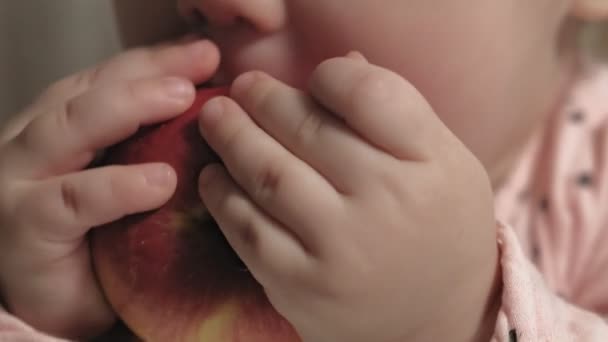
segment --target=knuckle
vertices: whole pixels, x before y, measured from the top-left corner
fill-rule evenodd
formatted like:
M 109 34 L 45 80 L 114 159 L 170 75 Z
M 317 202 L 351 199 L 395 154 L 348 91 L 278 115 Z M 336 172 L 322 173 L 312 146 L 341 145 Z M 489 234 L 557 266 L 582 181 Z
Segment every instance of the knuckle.
M 127 95 L 123 98 L 128 99 L 136 100 L 140 98 L 140 87 L 141 89 L 139 82 L 135 81 L 129 81 L 125 83 L 125 89 L 124 94 Z
M 239 244 L 245 246 L 249 249 L 255 250 L 255 249 L 259 248 L 260 239 L 257 227 L 257 223 L 252 219 L 248 219 L 242 223 L 240 229 L 238 229 L 237 238 L 239 240 Z
M 76 120 L 78 110 L 77 108 L 76 99 L 70 99 L 64 103 L 60 111 L 55 116 L 56 126 L 60 131 L 65 133 L 69 132 L 73 121 Z
M 102 80 L 107 68 L 108 68 L 107 64 L 101 64 L 91 68 L 84 76 L 85 85 L 91 86 L 97 82 Z
M 105 69 L 103 65 L 97 65 L 86 70 L 78 74 L 74 79 L 74 87 L 77 89 L 86 89 L 100 80 L 104 69 Z
M 326 120 L 323 116 L 313 110 L 309 110 L 306 115 L 304 119 L 298 124 L 295 134 L 295 139 L 302 145 L 307 145 L 316 140 L 320 136 L 322 131 L 326 124 Z
M 63 79 L 62 79 L 52 83 L 46 87 L 42 93 L 41 92 L 40 98 L 44 99 L 48 98 L 50 99 L 58 97 L 65 93 L 69 91 L 73 88 L 73 83 L 71 79 L 73 77 L 68 77 Z
M 109 110 L 120 120 L 130 125 L 136 126 L 130 129 L 136 130 L 138 127 L 139 116 L 132 114 L 135 113 L 133 104 L 142 100 L 139 91 L 139 87 L 136 81 L 126 81 L 123 87 L 109 86 L 102 91 L 104 92 L 103 97 L 107 98 L 106 102 Z
M 283 179 L 283 174 L 280 162 L 271 162 L 266 164 L 266 166 L 261 168 L 256 175 L 253 182 L 254 182 L 253 189 L 254 189 L 253 196 L 257 199 L 266 202 L 270 201 L 271 199 L 275 197 L 282 185 Z
M 66 77 L 52 83 L 46 87 L 39 97 L 42 102 L 48 102 L 53 103 L 56 99 L 60 99 L 82 93 L 88 89 L 100 79 L 106 67 L 103 65 L 97 65 L 84 70 L 78 73 Z
M 45 113 L 26 124 L 24 128 L 13 138 L 12 143 L 24 150 L 35 151 L 39 150 L 41 147 L 39 142 L 46 135 L 41 133 L 42 128 Z
M 154 68 L 155 65 L 159 64 L 161 58 L 160 55 L 166 50 L 162 48 L 157 48 L 139 47 L 130 50 L 123 56 L 125 64 L 129 64 L 126 62 L 132 62 L 134 66 L 136 64 L 145 68 L 143 69 L 151 67 Z
M 416 205 L 424 203 L 430 199 L 436 197 L 437 193 L 435 189 L 423 189 L 428 191 L 421 192 L 418 187 L 407 186 L 409 185 L 403 181 L 403 175 L 408 172 L 402 168 L 398 166 L 390 170 L 383 170 L 380 174 L 378 187 L 386 197 L 382 196 L 387 206 L 387 210 L 393 210 L 394 215 L 400 215 L 401 208 L 405 204 L 412 203 L 412 201 L 416 201 Z M 424 182 L 429 177 L 431 177 L 431 172 L 426 172 L 419 176 L 420 182 Z
M 66 78 L 60 82 L 60 89 L 71 89 L 70 93 L 80 93 L 85 91 L 91 87 L 101 79 L 105 69 L 105 65 L 101 64 L 89 68 L 82 71 L 72 76 Z
M 51 100 L 56 98 L 58 99 L 62 98 L 67 94 L 73 94 L 85 89 L 88 85 L 89 69 L 81 72 L 68 76 L 50 84 L 50 85 L 45 88 L 40 97 L 43 99 L 47 99 Z
M 59 187 L 59 194 L 61 205 L 69 215 L 75 218 L 80 217 L 82 209 L 79 199 L 77 186 L 68 180 L 61 180 Z
M 38 120 L 34 118 L 34 120 L 30 122 L 13 138 L 12 142 L 17 145 L 24 148 L 29 148 L 34 145 L 33 142 L 34 138 L 38 135 L 32 133 L 34 124 Z

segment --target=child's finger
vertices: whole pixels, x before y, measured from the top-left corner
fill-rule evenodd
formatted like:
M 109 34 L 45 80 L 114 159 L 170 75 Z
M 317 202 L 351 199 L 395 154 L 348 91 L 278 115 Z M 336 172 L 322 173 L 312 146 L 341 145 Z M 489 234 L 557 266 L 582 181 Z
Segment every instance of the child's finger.
M 343 117 L 347 124 L 374 145 L 378 146 L 391 155 L 403 160 L 425 160 L 442 146 L 448 135 L 448 131 L 425 100 L 414 87 L 399 76 L 385 69 L 369 64 L 365 60 L 351 57 L 344 58 L 334 58 L 320 64 L 311 77 L 310 90 L 315 98 L 337 115 Z
M 233 178 L 259 207 L 298 236 L 306 248 L 317 254 L 337 232 L 331 232 L 323 229 L 338 215 L 336 211 L 343 202 L 342 197 L 328 181 L 309 165 L 296 157 L 254 123 L 250 117 L 233 101 L 224 97 L 219 97 L 210 101 L 200 114 L 200 125 L 202 134 L 208 143 L 220 157 Z
M 53 112 L 40 116 L 34 120 L 13 140 L 5 148 L 4 157 L 13 156 L 10 167 L 23 176 L 37 178 L 76 170 L 88 165 L 95 151 L 118 142 L 136 132 L 140 126 L 166 120 L 186 110 L 191 104 L 195 95 L 195 89 L 188 80 L 170 77 L 123 82 L 115 85 L 106 84 L 98 87 L 70 101 L 64 106 L 57 107 Z
M 140 48 L 131 50 L 100 66 L 94 73 L 93 82 L 113 82 L 117 80 L 123 80 L 167 76 L 183 77 L 195 83 L 200 83 L 209 79 L 217 69 L 220 60 L 219 50 L 215 44 L 208 40 L 199 40 L 155 48 Z
M 362 139 L 340 120 L 326 111 L 307 95 L 263 73 L 254 71 L 244 74 L 235 80 L 231 89 L 231 96 L 259 126 L 298 158 L 303 160 L 327 179 L 338 191 L 351 192 L 354 183 L 360 182 L 362 172 L 367 172 L 369 165 L 377 165 L 377 157 L 385 157 L 382 153 Z
M 195 84 L 207 81 L 215 72 L 219 64 L 219 51 L 215 45 L 207 40 L 197 40 L 180 44 L 170 43 L 165 46 L 130 50 L 113 58 L 106 62 L 90 68 L 56 82 L 47 88 L 34 103 L 23 112 L 15 116 L 0 135 L 0 143 L 8 141 L 21 132 L 26 125 L 37 116 L 45 114 L 48 109 L 60 105 L 102 83 L 118 83 L 122 81 L 169 76 L 181 77 L 189 80 Z
M 279 278 L 292 278 L 305 271 L 308 258 L 305 249 L 297 237 L 286 228 L 268 216 L 256 206 L 231 178 L 224 167 L 220 165 L 210 165 L 201 172 L 199 189 L 203 202 L 221 229 L 227 240 L 260 283 L 266 287 Z
M 130 50 L 116 56 L 105 62 L 63 79 L 50 86 L 40 98 L 45 100 L 40 104 L 52 105 L 58 102 L 64 102 L 80 94 L 101 83 L 113 83 L 122 81 L 169 76 L 185 78 L 196 84 L 208 80 L 215 72 L 219 64 L 219 51 L 214 44 L 206 40 L 198 40 L 181 44 L 172 43 L 158 47 L 143 47 Z
M 17 205 L 16 215 L 21 218 L 21 226 L 34 228 L 34 234 L 46 241 L 69 242 L 82 238 L 90 227 L 101 225 L 118 219 L 124 216 L 157 208 L 166 202 L 173 194 L 176 184 L 176 176 L 174 171 L 169 165 L 160 163 L 123 166 L 111 166 L 89 170 L 35 182 L 24 189 Z

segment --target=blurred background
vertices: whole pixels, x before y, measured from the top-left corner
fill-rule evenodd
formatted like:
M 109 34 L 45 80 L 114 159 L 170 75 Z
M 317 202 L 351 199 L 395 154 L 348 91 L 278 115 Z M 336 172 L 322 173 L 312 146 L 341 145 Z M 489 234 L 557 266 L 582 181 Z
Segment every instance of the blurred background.
M 64 76 L 105 59 L 120 49 L 117 20 L 114 15 L 112 0 L 96 0 L 92 1 L 76 0 L 5 0 L 0 2 L 0 119 L 20 110 L 50 83 Z M 166 20 L 155 20 L 161 14 L 165 15 L 170 10 L 167 6 L 174 7 L 170 1 L 141 0 L 122 0 L 120 5 L 126 8 L 122 15 L 152 22 L 154 29 L 150 31 L 150 26 L 141 25 L 140 33 L 137 25 L 127 30 L 125 39 L 127 43 L 134 39 L 146 41 L 146 36 L 159 36 L 163 29 Z M 588 36 L 588 41 L 602 41 L 608 57 L 608 30 L 604 30 L 602 34 L 594 33 Z M 146 13 L 141 13 L 142 3 L 146 9 Z M 149 32 L 156 30 L 160 32 Z
M 0 0 L 0 118 L 16 112 L 29 102 L 49 83 L 75 71 L 94 64 L 115 53 L 119 48 L 119 42 L 116 22 L 114 18 L 111 1 L 107 0 L 84 1 L 80 0 L 56 0 L 52 1 L 30 0 Z

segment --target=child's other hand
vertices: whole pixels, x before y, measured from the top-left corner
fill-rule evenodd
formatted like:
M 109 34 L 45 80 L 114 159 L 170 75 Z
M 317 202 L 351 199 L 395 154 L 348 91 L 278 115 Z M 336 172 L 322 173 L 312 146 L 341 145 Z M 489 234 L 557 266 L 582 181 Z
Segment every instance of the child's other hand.
M 483 166 L 442 123 L 422 96 L 404 79 L 385 69 L 372 65 L 356 54 L 347 57 L 327 60 L 314 71 L 310 86 L 311 96 L 289 87 L 264 73 L 252 72 L 241 76 L 233 84 L 230 98 L 218 98 L 207 103 L 200 117 L 202 134 L 224 161 L 226 168 L 216 165 L 205 168 L 201 175 L 200 194 L 230 242 L 265 289 L 272 303 L 295 327 L 306 341 L 471 341 L 475 337 L 489 339 L 483 325 L 494 323 L 488 306 L 494 303 L 497 257 L 491 187 Z
M 194 84 L 207 80 L 215 71 L 219 62 L 219 51 L 210 42 L 190 41 L 128 51 L 98 66 L 62 80 L 51 86 L 31 105 L 0 133 L 0 291 L 8 310 L 38 329 L 60 336 L 79 339 L 94 336 L 113 322 L 114 316 L 99 289 L 92 269 L 86 235 L 90 228 L 115 220 L 125 215 L 152 209 L 162 205 L 173 193 L 176 181 L 174 172 L 168 165 L 160 164 L 103 167 L 84 170 L 99 150 L 116 143 L 134 133 L 139 127 L 168 119 L 184 111 L 192 104 L 195 94 Z

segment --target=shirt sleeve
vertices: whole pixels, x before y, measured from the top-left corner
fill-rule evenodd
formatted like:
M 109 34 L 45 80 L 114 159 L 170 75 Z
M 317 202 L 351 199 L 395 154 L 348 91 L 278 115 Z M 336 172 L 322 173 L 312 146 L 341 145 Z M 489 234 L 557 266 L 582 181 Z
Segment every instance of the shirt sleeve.
M 542 276 L 536 268 L 524 254 L 514 231 L 509 226 L 500 224 L 498 233 L 503 282 L 502 304 L 500 309 L 492 342 L 520 342 L 524 341 L 553 342 L 571 341 L 584 342 L 603 342 L 608 341 L 608 324 L 601 314 L 588 311 L 569 303 L 548 288 Z M 608 298 L 608 283 L 596 285 L 604 289 L 603 294 Z
M 69 342 L 65 340 L 54 338 L 39 332 L 30 327 L 15 317 L 12 316 L 0 307 L 0 342 Z

